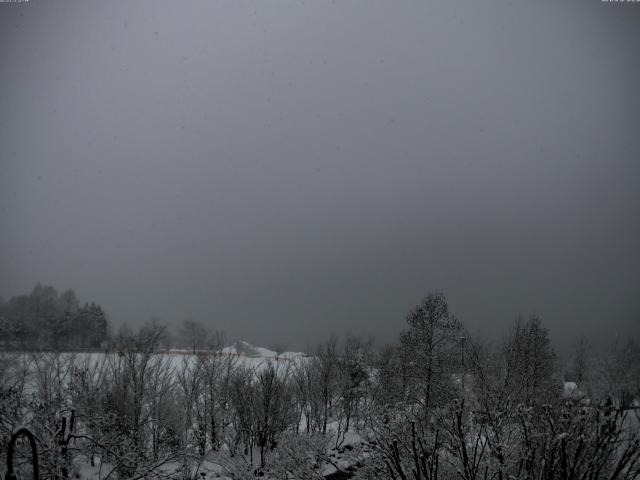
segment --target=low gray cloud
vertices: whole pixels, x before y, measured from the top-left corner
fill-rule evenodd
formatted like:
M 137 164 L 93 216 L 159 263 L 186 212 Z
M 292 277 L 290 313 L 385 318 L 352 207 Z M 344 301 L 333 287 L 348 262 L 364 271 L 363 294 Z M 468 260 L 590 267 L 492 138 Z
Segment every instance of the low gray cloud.
M 428 291 L 445 291 L 454 311 L 471 330 L 494 335 L 521 313 L 539 312 L 560 343 L 571 342 L 582 330 L 601 342 L 640 329 L 640 194 L 640 100 L 640 5 L 593 1 L 397 2 L 365 1 L 303 2 L 221 1 L 164 2 L 48 1 L 0 4 L 0 293 L 6 298 L 30 290 L 37 281 L 76 290 L 79 296 L 101 302 L 115 323 L 139 324 L 153 315 L 174 323 L 190 317 L 255 343 L 288 342 L 292 347 L 315 341 L 332 331 L 372 333 L 381 341 L 394 339 L 408 310 Z

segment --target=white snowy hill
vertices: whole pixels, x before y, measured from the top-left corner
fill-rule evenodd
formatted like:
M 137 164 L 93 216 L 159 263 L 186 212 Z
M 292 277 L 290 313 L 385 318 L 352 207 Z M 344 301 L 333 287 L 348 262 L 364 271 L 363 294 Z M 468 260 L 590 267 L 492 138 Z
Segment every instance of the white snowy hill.
M 273 358 L 290 359 L 308 356 L 304 353 L 300 352 L 285 352 L 279 353 L 275 351 L 267 349 L 268 348 L 254 346 L 245 341 L 239 340 L 232 345 L 223 348 L 221 352 L 224 354 L 238 355 L 239 356 L 261 358 Z

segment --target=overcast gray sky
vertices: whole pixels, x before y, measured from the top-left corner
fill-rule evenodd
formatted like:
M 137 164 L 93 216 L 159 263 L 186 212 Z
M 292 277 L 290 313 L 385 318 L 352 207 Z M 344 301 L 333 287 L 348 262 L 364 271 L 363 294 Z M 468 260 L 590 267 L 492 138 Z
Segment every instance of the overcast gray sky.
M 192 318 L 257 344 L 284 343 L 293 348 L 344 331 L 373 334 L 381 341 L 394 340 L 408 310 L 430 291 L 445 291 L 455 314 L 472 330 L 494 335 L 519 314 L 540 313 L 559 344 L 570 342 L 583 331 L 599 342 L 640 329 L 640 3 L 603 3 L 599 0 L 321 1 L 33 1 L 0 6 L 0 294 L 5 298 L 30 291 L 37 282 L 75 289 L 81 299 L 100 302 L 114 323 L 140 324 L 154 315 L 170 323 Z

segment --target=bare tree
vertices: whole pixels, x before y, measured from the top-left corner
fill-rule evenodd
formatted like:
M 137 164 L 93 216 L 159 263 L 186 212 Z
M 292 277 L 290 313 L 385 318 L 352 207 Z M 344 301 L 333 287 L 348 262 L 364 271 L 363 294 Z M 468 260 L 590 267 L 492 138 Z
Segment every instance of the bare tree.
M 443 294 L 430 294 L 407 315 L 407 328 L 401 335 L 400 339 L 403 356 L 406 360 L 407 373 L 410 380 L 407 386 L 409 395 L 411 400 L 422 407 L 422 418 L 425 422 L 432 406 L 442 405 L 448 401 L 451 388 L 452 375 L 458 367 L 457 354 L 463 333 L 462 325 L 449 311 L 447 301 Z
M 288 383 L 289 377 L 288 367 L 268 359 L 265 365 L 256 375 L 254 390 L 256 401 L 253 405 L 256 410 L 254 417 L 258 423 L 255 430 L 256 436 L 256 441 L 260 454 L 260 467 L 266 467 L 266 450 L 272 450 L 276 447 L 279 435 L 294 423 L 296 419 L 293 397 L 293 390 Z
M 317 355 L 311 366 L 316 369 L 317 380 L 317 392 L 322 403 L 321 420 L 322 428 L 321 432 L 326 435 L 330 412 L 330 407 L 335 393 L 338 363 L 338 355 L 337 351 L 338 337 L 332 334 L 325 343 L 318 346 L 317 351 Z
M 605 397 L 611 397 L 619 408 L 627 408 L 636 406 L 633 401 L 640 402 L 640 342 L 634 338 L 629 338 L 624 341 L 616 340 L 605 357 L 601 369 L 601 374 L 604 391 L 602 395 Z
M 327 436 L 317 433 L 300 436 L 287 431 L 281 435 L 277 446 L 273 452 L 273 465 L 270 472 L 275 478 L 285 480 L 292 478 L 315 480 L 324 480 L 323 466 L 331 462 L 329 454 L 328 440 Z
M 166 334 L 166 327 L 154 320 L 143 326 L 136 335 L 122 335 L 117 340 L 115 354 L 109 355 L 103 395 L 103 410 L 105 418 L 109 419 L 109 445 L 102 444 L 98 445 L 116 464 L 118 476 L 133 477 L 143 472 L 155 469 L 166 463 L 182 456 L 181 445 L 177 439 L 176 424 L 167 419 L 174 396 L 173 374 L 169 357 L 157 352 L 158 346 Z
M 570 371 L 571 379 L 577 383 L 577 386 L 583 390 L 588 381 L 592 370 L 592 361 L 593 349 L 591 344 L 586 337 L 583 335 L 575 342 Z
M 209 329 L 203 323 L 190 319 L 188 319 L 183 322 L 179 334 L 182 344 L 188 347 L 194 354 L 203 349 L 209 345 L 210 335 Z
M 365 339 L 351 335 L 347 335 L 344 345 L 343 355 L 338 358 L 337 384 L 338 422 L 336 436 L 336 448 L 341 445 L 354 420 L 358 421 L 359 406 L 367 392 L 369 381 L 369 371 L 367 363 L 370 359 L 370 354 L 373 343 L 373 338 Z

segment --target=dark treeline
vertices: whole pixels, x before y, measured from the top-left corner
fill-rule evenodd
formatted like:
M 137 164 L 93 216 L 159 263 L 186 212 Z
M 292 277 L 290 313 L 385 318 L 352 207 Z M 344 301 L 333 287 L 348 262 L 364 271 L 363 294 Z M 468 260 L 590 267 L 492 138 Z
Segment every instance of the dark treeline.
M 38 284 L 30 294 L 12 297 L 5 303 L 0 298 L 0 348 L 12 349 L 38 350 L 42 349 L 57 350 L 97 349 L 105 347 L 109 334 L 109 324 L 105 313 L 101 306 L 93 302 L 81 304 L 73 290 L 69 289 L 59 294 L 55 288 Z

